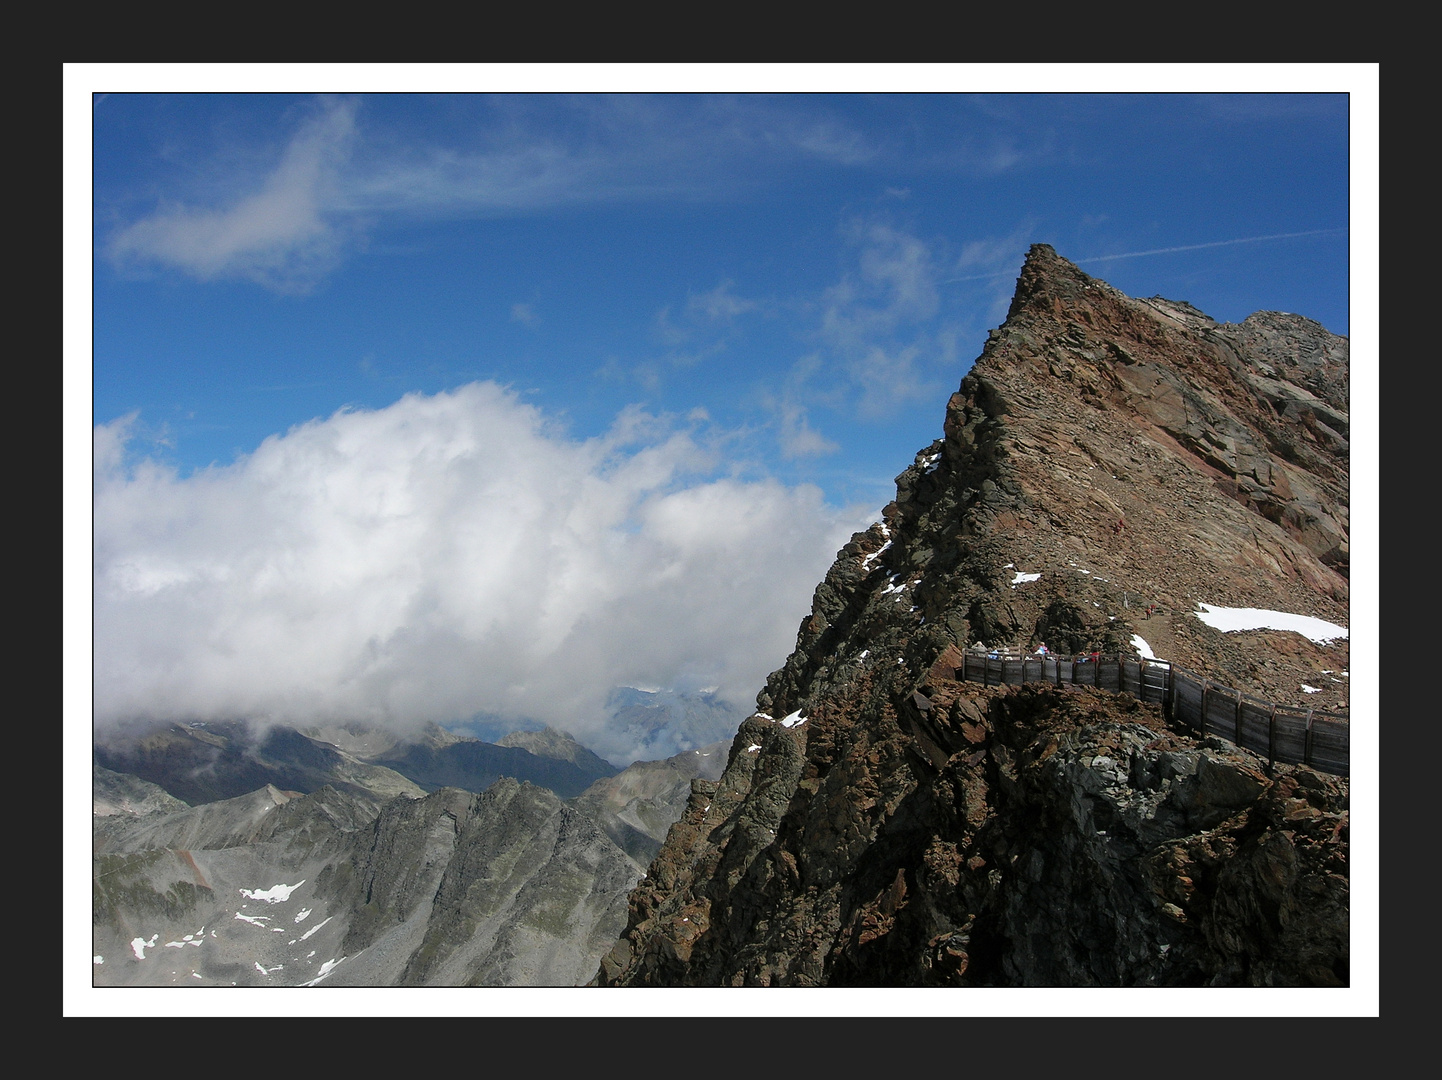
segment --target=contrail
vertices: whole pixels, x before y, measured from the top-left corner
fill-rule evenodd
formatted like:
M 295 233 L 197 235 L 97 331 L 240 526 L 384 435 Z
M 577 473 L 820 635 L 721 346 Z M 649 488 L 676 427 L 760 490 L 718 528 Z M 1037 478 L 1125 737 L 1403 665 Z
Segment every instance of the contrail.
M 1346 231 L 1340 228 L 1325 229 L 1234 239 L 1158 249 L 1093 257 L 1074 260 L 1076 262 L 1096 262 L 1127 258 L 1184 252 L 1240 244 L 1337 233 Z
M 1205 243 L 1082 258 L 1070 260 L 1078 264 L 1175 253 L 1242 244 L 1301 237 L 1335 234 L 1346 231 L 1341 228 L 1333 228 L 1233 239 Z M 994 273 L 982 274 L 946 279 L 942 283 L 949 283 L 982 280 L 1013 276 L 1013 270 Z

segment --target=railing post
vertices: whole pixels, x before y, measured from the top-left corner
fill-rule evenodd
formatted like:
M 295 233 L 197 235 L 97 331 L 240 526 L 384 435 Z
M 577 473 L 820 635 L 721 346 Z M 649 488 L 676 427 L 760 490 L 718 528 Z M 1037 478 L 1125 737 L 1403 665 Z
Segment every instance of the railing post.
M 1268 759 L 1270 768 L 1275 768 L 1275 745 L 1276 723 L 1276 708 L 1275 703 L 1271 703 L 1269 714 L 1268 743 Z
M 1208 681 L 1205 676 L 1200 676 L 1201 680 L 1200 723 L 1199 731 L 1204 738 L 1207 733 L 1208 713 Z
M 1236 701 L 1234 728 L 1235 733 L 1234 742 L 1239 746 L 1243 746 L 1242 736 L 1243 695 L 1239 688 L 1236 692 L 1237 696 Z
M 1309 708 L 1307 714 L 1304 741 L 1304 748 L 1303 763 L 1310 767 L 1312 763 L 1313 737 L 1313 710 Z

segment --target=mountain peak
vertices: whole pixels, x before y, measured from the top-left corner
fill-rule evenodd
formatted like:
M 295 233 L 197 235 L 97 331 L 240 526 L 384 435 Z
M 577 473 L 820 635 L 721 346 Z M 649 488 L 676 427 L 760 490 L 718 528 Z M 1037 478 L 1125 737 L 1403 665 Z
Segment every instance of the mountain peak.
M 1346 780 L 1260 759 L 1215 737 L 1200 740 L 1170 722 L 1159 706 L 1090 686 L 987 686 L 958 677 L 964 652 L 980 644 L 1014 651 L 1163 657 L 1226 689 L 1287 708 L 1347 708 L 1348 486 L 1345 403 L 1325 383 L 1346 376 L 1346 340 L 1293 318 L 1222 325 L 1184 302 L 1132 299 L 1039 244 L 1029 250 L 1009 313 L 947 404 L 941 433 L 901 474 L 882 521 L 853 536 L 817 588 L 791 654 L 758 695 L 758 712 L 741 725 L 720 781 L 696 785 L 691 802 L 631 899 L 631 924 L 596 976 L 605 985 L 1337 985 L 1346 981 Z M 1275 903 L 1286 917 L 1258 922 L 1221 889 L 1274 890 L 1256 876 L 1275 854 L 1293 869 Z M 1219 610 L 1307 617 L 1339 630 L 1321 642 L 1265 620 L 1228 633 L 1197 616 Z M 1322 831 L 1287 832 L 1289 799 Z M 1210 943 L 1247 941 L 1240 953 Z
M 1091 288 L 1099 286 L 1110 292 L 1112 288 L 1092 278 L 1073 263 L 1059 255 L 1051 245 L 1038 243 L 1031 246 L 1024 261 L 1007 317 L 1008 322 L 1027 309 L 1042 309 L 1055 313 L 1076 300 Z

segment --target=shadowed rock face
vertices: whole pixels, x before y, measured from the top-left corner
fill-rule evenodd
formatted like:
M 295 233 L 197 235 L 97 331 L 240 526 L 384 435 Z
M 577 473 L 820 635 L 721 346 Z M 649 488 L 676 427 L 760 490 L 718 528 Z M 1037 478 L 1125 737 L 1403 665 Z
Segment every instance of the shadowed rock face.
M 1293 633 L 1221 634 L 1195 619 L 1196 603 L 1281 610 L 1347 625 L 1347 481 L 1346 341 L 1299 317 L 1265 312 L 1231 327 L 1176 301 L 1130 299 L 1039 245 L 1030 251 L 1008 316 L 946 407 L 942 437 L 916 455 L 882 521 L 852 538 L 817 589 L 794 651 L 758 696 L 758 713 L 741 725 L 719 782 L 694 781 L 690 804 L 631 898 L 627 929 L 595 976 L 600 985 L 1035 985 L 1058 986 L 1344 985 L 1348 977 L 1347 782 L 1301 769 L 1276 769 L 1215 739 L 1202 743 L 1168 727 L 1158 707 L 1091 689 L 988 688 L 953 681 L 960 649 L 972 643 L 1125 652 L 1139 633 L 1157 654 L 1279 704 L 1345 706 L 1346 644 L 1317 645 Z M 1308 697 L 1302 684 L 1327 687 L 1328 701 Z
M 343 954 L 366 957 L 341 975 L 337 985 L 454 986 L 574 986 L 584 980 L 588 964 L 624 922 L 624 891 L 639 875 L 633 863 L 587 818 L 563 804 L 551 791 L 505 777 L 479 795 L 445 788 L 422 800 L 395 800 L 384 808 L 367 841 L 358 844 L 351 874 L 333 876 L 317 890 L 346 913 L 350 928 L 340 948 Z

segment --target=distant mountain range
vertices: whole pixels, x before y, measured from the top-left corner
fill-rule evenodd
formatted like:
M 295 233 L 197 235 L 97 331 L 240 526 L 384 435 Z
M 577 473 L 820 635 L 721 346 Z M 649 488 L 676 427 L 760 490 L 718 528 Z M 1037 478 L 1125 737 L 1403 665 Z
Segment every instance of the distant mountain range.
M 725 749 L 720 744 L 618 770 L 566 734 L 552 729 L 513 733 L 494 744 L 429 727 L 410 740 L 365 725 L 257 728 L 239 722 L 174 724 L 109 739 L 95 747 L 95 984 L 135 986 L 463 985 L 574 986 L 587 980 L 624 925 L 626 895 L 655 854 L 690 793 L 692 779 L 719 776 Z

